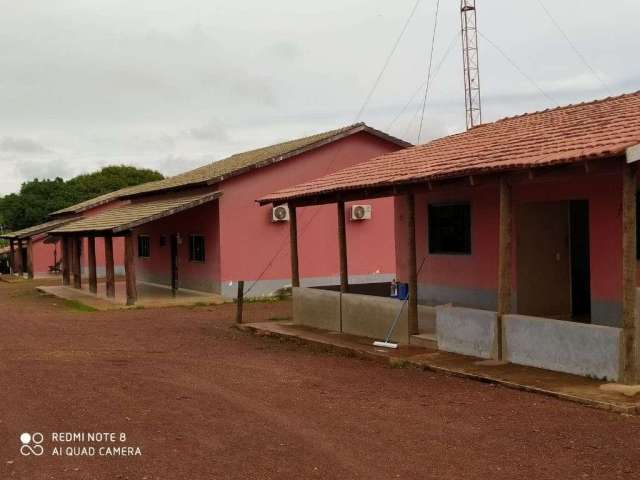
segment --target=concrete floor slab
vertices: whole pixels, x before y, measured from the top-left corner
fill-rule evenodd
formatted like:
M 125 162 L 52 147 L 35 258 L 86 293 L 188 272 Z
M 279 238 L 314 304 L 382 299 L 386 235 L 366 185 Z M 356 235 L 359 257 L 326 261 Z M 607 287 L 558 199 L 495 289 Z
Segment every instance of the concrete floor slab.
M 374 347 L 370 338 L 359 337 L 306 327 L 288 322 L 265 322 L 239 325 L 239 328 L 260 335 L 271 335 L 321 345 L 339 351 L 389 363 L 395 366 L 404 365 L 501 385 L 510 388 L 537 393 L 575 402 L 596 408 L 630 414 L 640 414 L 640 401 L 626 396 L 618 391 L 601 388 L 603 382 L 584 377 L 541 369 L 500 362 L 479 362 L 477 358 L 411 345 L 392 350 Z
M 98 310 L 108 310 L 141 307 L 148 308 L 153 307 L 186 306 L 197 304 L 221 304 L 229 301 L 220 295 L 188 290 L 178 290 L 174 298 L 170 289 L 161 286 L 143 283 L 138 283 L 138 302 L 132 307 L 126 305 L 126 287 L 124 281 L 115 281 L 116 295 L 114 299 L 106 297 L 106 284 L 102 282 L 98 283 L 98 295 L 90 294 L 87 283 L 83 283 L 83 288 L 79 290 L 69 286 L 56 285 L 52 286 L 41 286 L 37 287 L 39 291 L 68 300 L 77 301 Z

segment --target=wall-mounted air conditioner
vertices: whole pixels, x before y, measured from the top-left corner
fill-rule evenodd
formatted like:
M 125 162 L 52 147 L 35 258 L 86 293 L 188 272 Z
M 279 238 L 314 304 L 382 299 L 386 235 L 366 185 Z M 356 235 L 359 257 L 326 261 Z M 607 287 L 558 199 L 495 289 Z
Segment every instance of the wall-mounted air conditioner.
M 372 213 L 372 205 L 353 205 L 351 208 L 351 220 L 354 221 L 368 220 L 371 219 Z
M 290 217 L 289 211 L 289 207 L 286 205 L 279 205 L 272 208 L 272 222 L 284 222 L 289 221 Z

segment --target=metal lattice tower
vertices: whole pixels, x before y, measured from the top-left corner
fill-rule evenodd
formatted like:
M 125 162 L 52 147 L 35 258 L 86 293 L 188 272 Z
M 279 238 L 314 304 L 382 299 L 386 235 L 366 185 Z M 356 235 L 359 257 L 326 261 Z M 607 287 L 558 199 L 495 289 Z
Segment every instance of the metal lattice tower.
M 480 85 L 478 49 L 477 32 L 477 22 L 475 0 L 461 0 L 462 49 L 463 53 L 463 65 L 465 89 L 466 122 L 467 130 L 482 123 Z

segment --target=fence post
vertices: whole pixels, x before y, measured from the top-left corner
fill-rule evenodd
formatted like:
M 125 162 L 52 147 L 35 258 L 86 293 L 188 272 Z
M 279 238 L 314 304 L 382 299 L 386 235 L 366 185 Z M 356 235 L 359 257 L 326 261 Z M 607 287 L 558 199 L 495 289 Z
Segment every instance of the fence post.
M 244 281 L 238 281 L 237 301 L 236 320 L 237 325 L 242 323 L 243 311 L 244 288 Z

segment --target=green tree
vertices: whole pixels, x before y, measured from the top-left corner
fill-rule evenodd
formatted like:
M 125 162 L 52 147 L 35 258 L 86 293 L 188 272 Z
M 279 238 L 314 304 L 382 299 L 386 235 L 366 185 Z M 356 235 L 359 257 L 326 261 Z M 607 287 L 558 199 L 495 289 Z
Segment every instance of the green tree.
M 0 198 L 0 221 L 5 231 L 17 230 L 41 223 L 46 220 L 48 214 L 52 212 L 115 190 L 164 178 L 159 172 L 148 169 L 140 169 L 125 165 L 105 167 L 96 172 L 80 175 L 66 181 L 60 178 L 50 179 L 36 179 L 23 183 L 19 193 L 10 194 Z

